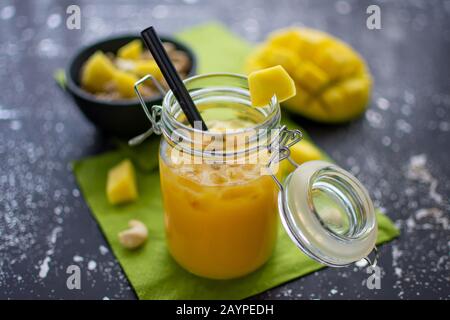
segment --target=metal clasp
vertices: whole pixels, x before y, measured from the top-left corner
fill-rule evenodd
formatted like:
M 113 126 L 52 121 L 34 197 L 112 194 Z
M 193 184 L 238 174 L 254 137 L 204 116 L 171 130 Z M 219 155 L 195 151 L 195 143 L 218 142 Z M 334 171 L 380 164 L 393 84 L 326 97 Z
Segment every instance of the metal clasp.
M 269 160 L 267 165 L 267 169 L 271 172 L 271 175 L 281 191 L 283 190 L 283 186 L 276 176 L 271 170 L 272 163 L 280 162 L 286 159 L 296 168 L 299 166 L 290 156 L 290 148 L 297 143 L 303 138 L 303 135 L 299 129 L 288 129 L 284 124 L 279 130 L 279 132 L 274 138 L 272 142 L 269 147 L 269 151 L 272 155 Z
M 160 82 L 151 75 L 147 75 L 137 81 L 134 85 L 134 90 L 145 113 L 151 124 L 151 128 L 144 133 L 140 135 L 129 140 L 128 143 L 129 145 L 134 146 L 140 144 L 152 134 L 154 133 L 160 135 L 161 133 L 159 118 L 161 115 L 162 107 L 157 105 L 153 105 L 150 111 L 147 106 L 143 97 L 139 90 L 139 86 L 149 79 L 152 81 L 156 88 L 164 98 L 166 92 Z

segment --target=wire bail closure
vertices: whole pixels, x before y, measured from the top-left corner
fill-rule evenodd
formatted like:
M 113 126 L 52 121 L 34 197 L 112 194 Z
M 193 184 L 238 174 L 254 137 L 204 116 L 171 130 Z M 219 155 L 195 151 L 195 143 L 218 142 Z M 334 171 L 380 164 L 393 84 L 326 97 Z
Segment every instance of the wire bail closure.
M 271 170 L 271 165 L 277 162 L 279 163 L 286 159 L 296 168 L 299 166 L 290 156 L 290 147 L 301 141 L 303 137 L 303 135 L 299 129 L 288 129 L 284 124 L 280 129 L 280 130 L 277 136 L 275 136 L 274 141 L 270 144 L 269 148 L 269 152 L 273 153 L 269 160 L 267 165 L 267 169 L 271 172 L 271 176 L 282 192 L 284 188 L 283 185 L 278 179 L 275 174 Z
M 148 74 L 142 78 L 137 81 L 134 85 L 134 90 L 139 100 L 140 104 L 151 124 L 151 128 L 145 132 L 129 140 L 128 143 L 131 146 L 135 146 L 140 144 L 152 134 L 154 133 L 160 136 L 161 132 L 159 118 L 161 115 L 162 107 L 158 105 L 153 105 L 150 110 L 146 104 L 144 99 L 142 95 L 139 90 L 139 86 L 140 86 L 146 81 L 150 79 L 153 83 L 163 98 L 165 96 L 166 92 L 160 82 L 153 77 L 152 75 Z

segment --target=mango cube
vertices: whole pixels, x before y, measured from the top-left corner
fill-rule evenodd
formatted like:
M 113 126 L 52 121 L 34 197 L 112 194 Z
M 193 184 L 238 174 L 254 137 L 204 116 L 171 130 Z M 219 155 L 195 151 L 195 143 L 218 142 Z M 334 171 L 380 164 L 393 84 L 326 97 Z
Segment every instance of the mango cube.
M 251 73 L 248 78 L 251 99 L 252 105 L 258 107 L 267 105 L 275 94 L 279 102 L 284 101 L 296 95 L 296 89 L 294 81 L 289 75 L 284 68 L 278 65 L 274 67 L 268 68 Z
M 86 89 L 91 92 L 98 92 L 103 90 L 105 86 L 113 77 L 116 69 L 111 61 L 103 52 L 97 51 L 87 60 L 82 72 L 81 79 L 81 85 Z
M 135 75 L 125 72 L 121 71 L 117 71 L 114 75 L 114 82 L 118 90 L 122 97 L 127 98 L 131 98 L 135 96 L 134 85 L 138 80 L 138 79 Z
M 117 55 L 120 58 L 124 59 L 135 60 L 140 58 L 143 51 L 142 44 L 142 42 L 138 39 L 137 39 L 130 42 L 119 49 Z
M 163 78 L 162 74 L 156 62 L 152 60 L 142 60 L 136 62 L 133 71 L 137 76 L 142 77 L 148 74 L 152 75 L 154 77 L 159 80 Z
M 110 169 L 108 173 L 106 190 L 107 196 L 109 202 L 114 205 L 128 202 L 136 200 L 138 197 L 137 185 L 135 175 L 134 168 L 130 160 L 126 159 L 111 169 Z

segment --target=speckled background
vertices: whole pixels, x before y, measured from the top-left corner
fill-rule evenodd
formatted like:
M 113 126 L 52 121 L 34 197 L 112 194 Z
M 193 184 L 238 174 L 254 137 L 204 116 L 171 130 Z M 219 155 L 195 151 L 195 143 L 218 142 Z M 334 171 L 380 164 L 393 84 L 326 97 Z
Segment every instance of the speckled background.
M 171 1 L 110 1 L 2 0 L 0 6 L 0 298 L 39 298 L 134 299 L 135 295 L 82 198 L 70 169 L 71 160 L 102 152 L 111 147 L 83 117 L 69 98 L 53 83 L 52 74 L 56 68 L 64 66 L 75 49 L 102 36 L 133 30 L 137 31 L 154 23 L 162 33 L 176 32 L 193 25 L 215 19 L 221 21 L 238 34 L 253 42 L 262 40 L 266 34 L 274 29 L 295 24 L 323 29 L 349 42 L 367 59 L 375 79 L 375 88 L 370 109 L 363 118 L 344 126 L 322 126 L 298 119 L 317 143 L 343 167 L 350 170 L 368 187 L 374 200 L 396 223 L 402 232 L 402 237 L 380 248 L 381 290 L 369 290 L 364 284 L 367 274 L 357 266 L 344 269 L 325 269 L 261 294 L 256 298 L 295 299 L 450 299 L 450 235 L 448 226 L 450 185 L 450 0 L 359 1 L 355 0 L 327 1 L 244 1 L 238 0 L 216 1 L 197 0 Z M 82 29 L 69 31 L 65 25 L 66 7 L 75 3 L 82 8 Z M 72 264 L 80 265 L 82 272 L 82 289 L 69 291 L 66 286 L 66 267 Z M 366 9 L 371 3 L 381 6 L 382 30 L 366 29 Z

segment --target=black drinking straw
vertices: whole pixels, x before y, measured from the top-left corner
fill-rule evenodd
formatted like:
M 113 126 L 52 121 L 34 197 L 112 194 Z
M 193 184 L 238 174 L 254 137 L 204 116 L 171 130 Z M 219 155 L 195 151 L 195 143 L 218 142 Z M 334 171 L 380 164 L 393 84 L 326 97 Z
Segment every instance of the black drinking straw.
M 149 27 L 141 32 L 141 37 L 153 56 L 165 79 L 173 93 L 191 126 L 194 127 L 194 121 L 200 121 L 202 126 L 202 131 L 208 131 L 207 127 L 182 81 L 170 59 L 152 25 Z

